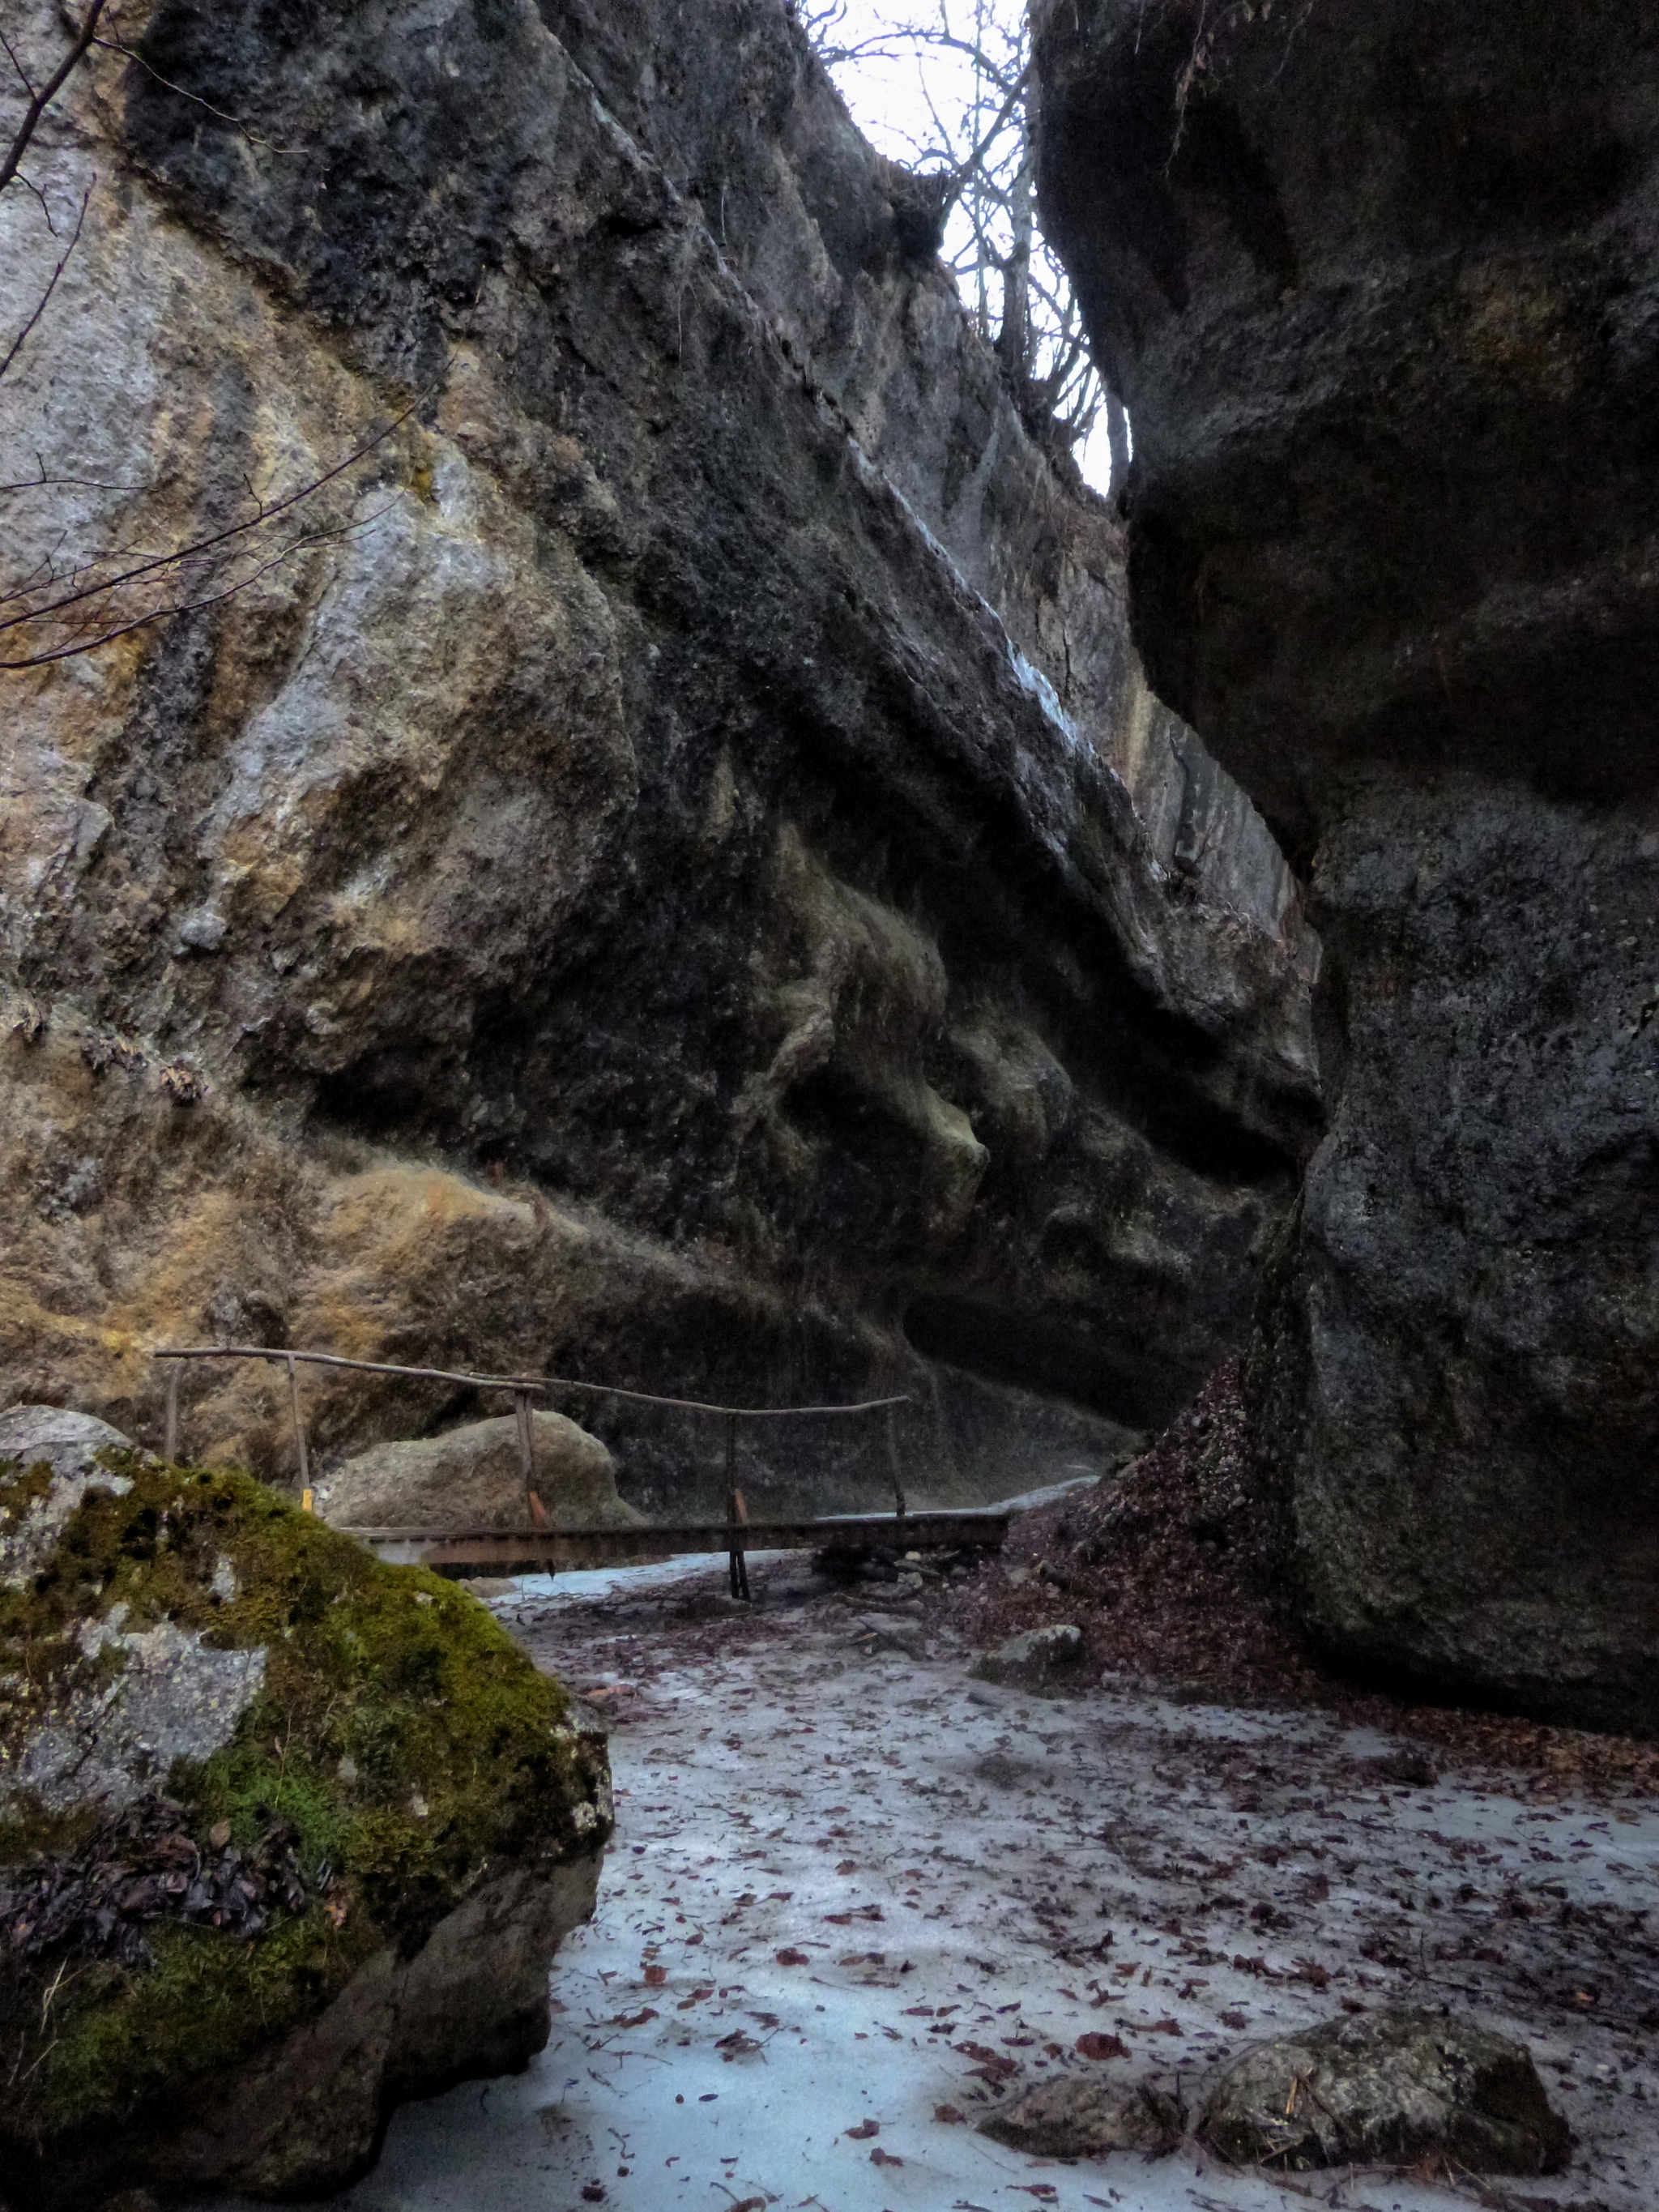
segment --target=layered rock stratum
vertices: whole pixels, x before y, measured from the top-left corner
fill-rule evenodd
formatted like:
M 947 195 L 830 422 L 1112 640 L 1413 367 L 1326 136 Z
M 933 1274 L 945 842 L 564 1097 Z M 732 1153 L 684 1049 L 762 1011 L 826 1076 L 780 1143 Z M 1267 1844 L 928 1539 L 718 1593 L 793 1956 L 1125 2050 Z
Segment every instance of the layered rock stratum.
M 9 329 L 38 302 L 84 196 L 84 224 L 53 296 L 1 385 L 11 495 L 13 580 L 237 532 L 195 564 L 98 599 L 94 623 L 190 604 L 86 655 L 8 673 L 0 938 L 9 1006 L 0 1053 L 0 1392 L 69 1400 L 159 1439 L 155 1343 L 208 1338 L 778 1402 L 908 1390 L 901 1444 L 915 1494 L 961 1494 L 1042 1452 L 1095 1465 L 1116 1437 L 1164 1418 L 1243 1330 L 1263 1249 L 1319 1121 L 1307 998 L 1317 953 L 1289 872 L 1250 802 L 1148 688 L 1126 633 L 1120 532 L 1023 423 L 933 254 L 928 195 L 863 143 L 779 0 L 377 3 L 313 18 L 161 0 L 70 82 L 30 155 L 58 235 L 21 191 L 0 202 Z M 442 1386 L 313 1372 L 302 1385 L 319 1462 L 500 1407 Z M 195 1367 L 182 1410 L 191 1453 L 294 1474 L 286 1379 L 276 1369 Z M 719 1435 L 612 1411 L 599 1418 L 635 1503 L 653 1510 L 720 1484 Z M 802 1437 L 744 1471 L 752 1504 L 858 1503 L 887 1486 L 882 1443 Z M 41 620 L 8 634 L 26 659 L 68 635 Z M 63 34 L 42 7 L 21 34 L 43 64 Z
M 1654 1726 L 1659 1561 L 1659 1030 L 1654 917 L 1659 911 L 1659 572 L 1654 483 L 1659 410 L 1659 49 L 1643 9 L 1395 0 L 1197 7 L 1166 0 L 1067 0 L 1040 9 L 1043 204 L 1134 430 L 1129 564 L 1134 634 L 1155 684 L 1257 800 L 1305 877 L 1324 954 L 1315 1014 L 1330 1127 L 1311 1162 L 1248 1370 L 1254 1425 L 1306 1618 L 1345 1660 L 1550 1713 Z

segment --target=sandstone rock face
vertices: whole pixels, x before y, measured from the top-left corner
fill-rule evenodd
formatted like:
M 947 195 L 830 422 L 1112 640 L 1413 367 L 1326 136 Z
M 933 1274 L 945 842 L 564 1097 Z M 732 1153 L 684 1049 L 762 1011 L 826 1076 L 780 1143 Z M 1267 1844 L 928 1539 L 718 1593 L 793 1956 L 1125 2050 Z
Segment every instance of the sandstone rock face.
M 1022 425 L 931 253 L 913 185 L 860 141 L 778 0 L 368 6 L 292 37 L 269 9 L 161 0 L 136 64 L 100 52 L 48 119 L 34 166 L 54 210 L 90 193 L 81 243 L 1 392 L 6 442 L 53 480 L 15 502 L 15 557 L 205 535 L 350 462 L 282 524 L 253 532 L 248 587 L 82 659 L 3 677 L 9 809 L 0 860 L 0 955 L 9 997 L 0 1046 L 0 1376 L 159 1436 L 155 1340 L 287 1344 L 493 1371 L 532 1370 L 772 1404 L 910 1389 L 902 1446 L 918 1502 L 1020 1432 L 1022 1393 L 1133 1427 L 1162 1419 L 1242 1331 L 1263 1248 L 1318 1120 L 1307 995 L 1316 951 L 1285 867 L 1249 802 L 1147 689 L 1125 634 L 1121 543 L 1102 504 L 1070 489 Z M 318 1467 L 475 1411 L 446 1386 L 313 1372 L 301 1382 Z M 191 1370 L 182 1414 L 191 1453 L 293 1472 L 284 1376 L 254 1365 Z M 744 1470 L 751 1508 L 854 1504 L 886 1492 L 883 1443 L 811 1433 Z M 657 1510 L 718 1470 L 720 1438 L 611 1410 L 600 1420 L 635 1502 Z M 20 323 L 61 251 L 15 193 L 4 201 L 8 328 Z M 44 55 L 60 34 L 43 6 L 23 34 Z
M 1659 600 L 1652 441 L 1659 387 L 1659 67 L 1639 10 L 1322 0 L 1310 9 L 1233 9 L 1201 44 L 1188 7 L 1071 0 L 1043 15 L 1044 199 L 1134 425 L 1130 564 L 1134 631 L 1158 687 L 1253 794 L 1306 872 L 1324 953 L 1316 1016 L 1330 1124 L 1277 1264 L 1247 1388 L 1310 1620 L 1349 1659 L 1560 1715 L 1654 1725 L 1659 1458 L 1659 1027 L 1652 918 L 1659 909 Z
M 0 2115 L 8 2198 L 53 2212 L 97 2203 L 123 2184 L 178 2191 L 216 2186 L 271 2198 L 327 2192 L 368 2166 L 391 2106 L 465 2077 L 517 2067 L 546 2041 L 549 1964 L 563 1935 L 590 1914 L 612 1810 L 604 1734 L 465 1592 L 420 1571 L 390 1568 L 245 1476 L 160 1464 L 87 1418 L 26 1407 L 0 1418 L 0 2025 L 19 2072 Z
M 463 1425 L 435 1437 L 386 1443 L 348 1461 L 316 1492 L 316 1509 L 334 1525 L 344 1527 L 523 1527 L 529 1518 L 515 1419 L 507 1417 Z M 617 1495 L 615 1463 L 605 1446 L 575 1423 L 556 1413 L 536 1413 L 532 1418 L 538 1496 L 555 1522 L 566 1526 L 617 1528 L 639 1524 L 641 1516 Z

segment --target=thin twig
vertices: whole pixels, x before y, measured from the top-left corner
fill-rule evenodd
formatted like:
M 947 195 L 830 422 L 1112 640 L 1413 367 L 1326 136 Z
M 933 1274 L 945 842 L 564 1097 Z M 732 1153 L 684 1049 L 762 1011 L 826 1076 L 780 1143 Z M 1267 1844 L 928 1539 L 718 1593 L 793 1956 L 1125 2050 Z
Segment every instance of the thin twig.
M 41 295 L 0 363 L 0 380 L 7 374 L 25 342 L 37 325 L 51 299 L 81 236 L 93 184 L 96 182 L 95 174 L 82 198 L 73 233 Z
M 303 149 L 279 145 L 258 135 L 245 119 L 220 110 L 200 95 L 194 94 L 161 74 L 149 62 L 119 39 L 98 38 L 93 42 L 100 49 L 119 54 L 142 70 L 158 84 L 179 97 L 204 108 L 207 112 L 236 130 L 252 145 L 281 155 L 292 155 Z
M 54 73 L 32 99 L 3 161 L 0 161 L 0 191 L 12 181 L 47 106 L 91 46 L 106 0 L 90 0 L 88 11 L 74 43 Z
M 81 636 L 64 645 L 38 653 L 0 660 L 0 672 L 17 672 L 45 665 L 94 651 L 154 623 L 179 615 L 200 611 L 240 594 L 299 552 L 323 544 L 339 541 L 368 529 L 389 511 L 391 502 L 358 521 L 303 534 L 292 540 L 249 573 L 218 590 L 196 599 L 171 601 L 107 629 L 93 636 Z M 0 631 L 25 624 L 38 617 L 22 615 L 0 624 Z
M 0 634 L 62 614 L 70 608 L 185 564 L 198 562 L 234 539 L 267 525 L 343 475 L 392 434 L 421 404 L 422 394 L 373 436 L 361 443 L 338 464 L 283 499 L 261 506 L 252 517 L 168 553 L 155 556 L 113 575 L 80 586 L 45 603 L 0 618 Z M 60 653 L 15 661 L 0 661 L 0 669 L 33 666 L 41 659 L 65 657 Z M 96 642 L 104 643 L 138 625 L 128 623 Z M 72 574 L 84 574 L 90 563 L 82 563 Z

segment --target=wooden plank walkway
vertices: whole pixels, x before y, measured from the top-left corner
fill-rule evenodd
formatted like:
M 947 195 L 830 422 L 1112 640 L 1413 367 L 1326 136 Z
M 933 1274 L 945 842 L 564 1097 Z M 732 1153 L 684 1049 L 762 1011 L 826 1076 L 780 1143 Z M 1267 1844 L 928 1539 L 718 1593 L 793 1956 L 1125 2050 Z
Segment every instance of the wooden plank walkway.
M 1008 1514 L 968 1510 L 830 1516 L 796 1522 L 749 1522 L 736 1528 L 726 1520 L 676 1525 L 597 1529 L 532 1527 L 506 1529 L 349 1528 L 343 1529 L 391 1564 L 422 1564 L 448 1577 L 460 1578 L 651 1563 L 690 1555 L 806 1549 L 859 1558 L 878 1549 L 896 1553 L 965 1547 L 1000 1551 L 1007 1534 Z

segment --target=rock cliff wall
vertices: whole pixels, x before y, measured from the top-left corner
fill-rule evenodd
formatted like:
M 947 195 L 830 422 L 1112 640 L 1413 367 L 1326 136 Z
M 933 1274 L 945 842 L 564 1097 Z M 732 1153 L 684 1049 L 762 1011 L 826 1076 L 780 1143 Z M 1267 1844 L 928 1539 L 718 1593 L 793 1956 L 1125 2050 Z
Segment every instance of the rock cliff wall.
M 1067 0 L 1042 10 L 1043 202 L 1135 428 L 1130 562 L 1134 632 L 1158 688 L 1254 795 L 1306 872 L 1324 954 L 1316 1017 L 1331 1126 L 1313 1161 L 1249 1367 L 1257 1437 L 1285 1511 L 1287 1547 L 1314 1624 L 1349 1659 L 1561 1714 L 1655 1724 L 1659 1561 L 1659 1068 L 1654 919 L 1659 909 L 1659 42 L 1641 9 L 1355 0 L 1199 10 L 1170 0 Z
M 926 197 L 865 145 L 774 0 L 595 8 L 481 0 L 284 12 L 166 0 L 73 85 L 33 159 L 49 204 L 86 223 L 49 308 L 3 384 L 7 444 L 51 480 L 13 500 L 15 562 L 205 537 L 337 469 L 320 490 L 246 537 L 247 586 L 83 657 L 3 678 L 8 793 L 3 870 L 3 1389 L 88 1405 L 149 1436 L 161 1401 L 147 1345 L 209 1335 L 766 1400 L 910 1388 L 904 1449 L 919 1494 L 973 1486 L 979 1454 L 1089 1458 L 1170 1409 L 1243 1327 L 1261 1250 L 1317 1121 L 1306 988 L 1316 954 L 1285 867 L 1250 804 L 1148 690 L 1125 635 L 1121 544 L 1102 504 L 1066 487 L 1023 428 L 935 262 Z M 193 1375 L 184 1425 L 190 1449 L 289 1468 L 284 1400 L 263 1367 Z M 359 1378 L 329 1378 L 307 1402 L 322 1458 L 498 1407 Z M 606 1425 L 630 1498 L 651 1507 L 718 1479 L 719 1437 L 620 1417 Z M 878 1442 L 789 1440 L 795 1492 L 849 1503 L 886 1479 Z M 4 200 L 8 326 L 21 324 L 60 250 L 21 193 Z M 751 1468 L 751 1497 L 782 1501 L 779 1468 Z M 60 36 L 44 9 L 27 27 L 40 54 Z

